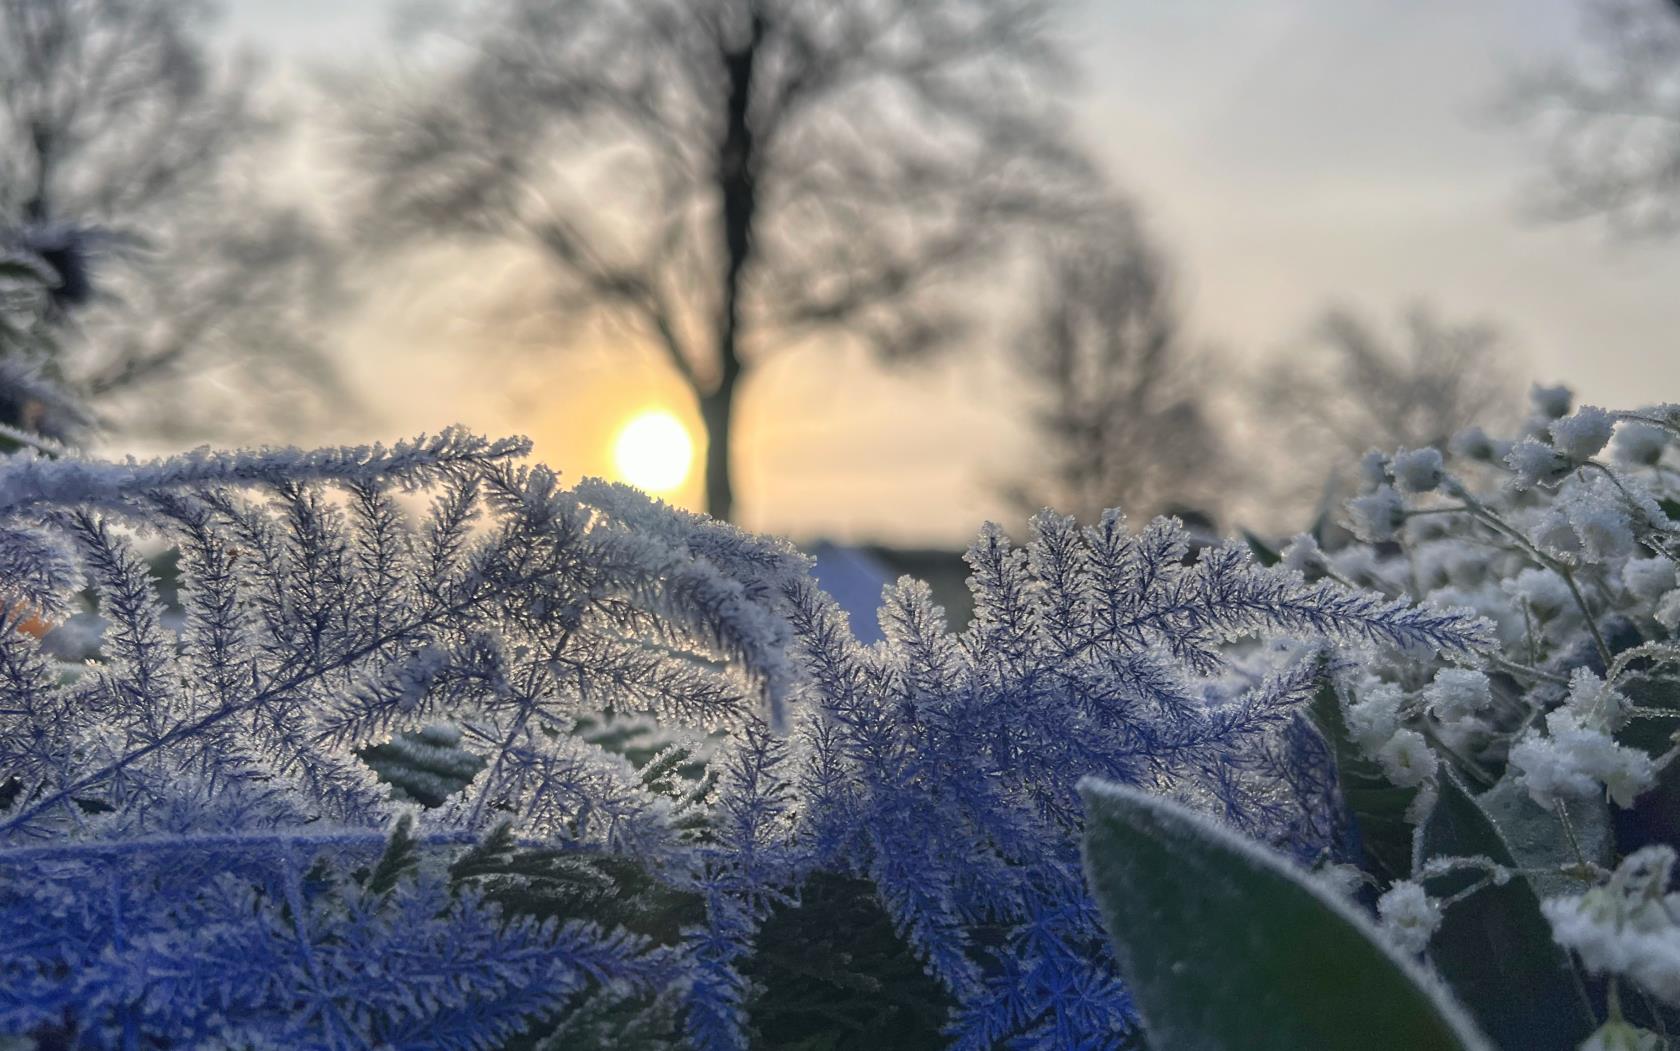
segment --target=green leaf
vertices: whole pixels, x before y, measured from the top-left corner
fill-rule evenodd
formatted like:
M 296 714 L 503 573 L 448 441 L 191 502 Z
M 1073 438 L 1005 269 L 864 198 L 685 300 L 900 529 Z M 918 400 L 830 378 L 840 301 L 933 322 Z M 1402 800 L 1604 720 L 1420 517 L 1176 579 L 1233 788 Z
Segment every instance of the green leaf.
M 1589 1036 L 1596 1024 L 1586 992 L 1565 951 L 1552 940 L 1550 925 L 1540 910 L 1540 900 L 1528 878 L 1518 875 L 1501 885 L 1488 885 L 1449 907 L 1428 949 L 1431 961 L 1483 1030 L 1499 1046 L 1517 1051 L 1572 1051 Z M 1519 864 L 1497 826 L 1451 772 L 1442 772 L 1437 801 L 1419 833 L 1419 858 L 1483 856 L 1512 869 Z M 1458 893 L 1485 876 L 1477 870 L 1461 870 L 1425 881 L 1430 895 L 1442 898 Z M 1565 834 L 1554 818 L 1553 835 L 1562 843 Z
M 880 906 L 873 885 L 863 880 L 819 873 L 802 886 L 799 902 L 773 906 L 757 936 L 754 954 L 740 966 L 754 991 L 748 1003 L 749 1024 L 755 1035 L 752 1047 L 833 1051 L 933 1051 L 950 1046 L 941 1031 L 955 1005 L 949 994 L 931 977 Z
M 1520 868 L 1531 870 L 1527 876 L 1541 899 L 1582 890 L 1580 882 L 1560 870 L 1579 861 L 1556 813 L 1535 803 L 1517 776 L 1510 774 L 1475 800 L 1495 825 Z M 1583 858 L 1604 867 L 1614 867 L 1614 846 L 1609 805 L 1601 794 L 1592 798 L 1571 800 L 1566 809 Z
M 1335 687 L 1327 681 L 1318 691 L 1310 708 L 1312 720 L 1333 751 L 1341 794 L 1357 828 L 1362 853 L 1361 868 L 1387 883 L 1410 876 L 1415 830 L 1406 815 L 1419 789 L 1393 785 L 1375 762 L 1365 757 L 1350 737 Z
M 1461 1010 L 1416 966 L 1384 945 L 1368 920 L 1289 862 L 1178 804 L 1131 789 L 1087 780 L 1080 786 L 1087 812 L 1085 870 L 1115 944 L 1124 978 L 1138 1005 L 1151 1047 L 1158 1051 L 1466 1051 L 1487 1047 Z

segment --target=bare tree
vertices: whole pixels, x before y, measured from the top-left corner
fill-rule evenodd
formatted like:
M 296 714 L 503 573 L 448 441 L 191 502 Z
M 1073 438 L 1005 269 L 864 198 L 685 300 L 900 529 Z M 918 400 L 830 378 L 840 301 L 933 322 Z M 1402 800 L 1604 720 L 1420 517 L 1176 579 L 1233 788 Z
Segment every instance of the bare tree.
M 1011 485 L 1008 495 L 1026 510 L 1047 506 L 1093 521 L 1106 508 L 1119 506 L 1135 516 L 1192 508 L 1211 512 L 1228 478 L 1225 449 L 1208 404 L 1210 362 L 1184 336 L 1167 259 L 1128 218 L 1108 225 L 1108 232 L 1056 249 L 1045 269 L 1037 305 L 1017 344 L 1023 380 L 1033 399 L 1032 417 L 1044 455 L 1030 479 Z
M 109 410 L 142 410 L 138 423 L 154 430 L 179 431 L 215 416 L 214 387 L 287 392 L 294 400 L 327 383 L 331 372 L 317 353 L 309 320 L 337 301 L 325 241 L 303 214 L 267 204 L 240 168 L 240 161 L 271 142 L 278 127 L 252 105 L 250 68 L 218 70 L 201 32 L 210 7 L 198 0 L 0 0 L 0 229 L 54 266 L 62 319 L 57 366 L 66 382 Z
M 1302 466 L 1308 484 L 1317 489 L 1331 473 L 1373 447 L 1389 450 L 1433 446 L 1444 449 L 1456 432 L 1472 424 L 1494 424 L 1509 417 L 1520 396 L 1496 327 L 1483 322 L 1448 323 L 1420 303 L 1403 312 L 1401 340 L 1390 339 L 1359 315 L 1347 309 L 1332 309 L 1315 325 L 1310 345 L 1269 366 L 1258 386 L 1261 403 L 1293 434 L 1294 460 Z
M 528 243 L 546 258 L 569 307 L 631 324 L 691 388 L 708 434 L 705 486 L 707 509 L 721 518 L 732 514 L 731 425 L 742 378 L 768 357 L 828 337 L 860 341 L 890 360 L 918 357 L 961 336 L 955 277 L 990 257 L 1016 224 L 1064 220 L 1075 212 L 1089 173 L 1062 137 L 1047 91 L 1064 63 L 1045 35 L 1043 0 L 500 0 L 471 7 L 462 37 L 433 51 L 438 58 L 359 106 L 360 154 L 378 227 L 397 239 L 439 234 Z
M 1618 237 L 1668 236 L 1680 231 L 1680 5 L 1671 0 L 1583 0 L 1584 46 L 1577 55 L 1520 75 L 1511 86 L 1509 104 L 1512 115 L 1532 128 L 1545 144 L 1544 174 L 1534 193 L 1536 211 L 1553 220 L 1601 217 Z

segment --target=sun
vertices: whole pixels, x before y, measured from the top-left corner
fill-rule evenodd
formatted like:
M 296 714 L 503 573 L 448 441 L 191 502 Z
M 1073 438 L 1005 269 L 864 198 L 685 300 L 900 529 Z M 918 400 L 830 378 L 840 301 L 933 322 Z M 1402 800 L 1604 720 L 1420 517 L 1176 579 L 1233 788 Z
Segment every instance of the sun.
M 647 410 L 633 417 L 618 432 L 613 449 L 614 461 L 619 474 L 627 482 L 648 492 L 664 493 L 678 488 L 688 477 L 693 455 L 693 442 L 687 429 L 675 416 L 665 410 Z

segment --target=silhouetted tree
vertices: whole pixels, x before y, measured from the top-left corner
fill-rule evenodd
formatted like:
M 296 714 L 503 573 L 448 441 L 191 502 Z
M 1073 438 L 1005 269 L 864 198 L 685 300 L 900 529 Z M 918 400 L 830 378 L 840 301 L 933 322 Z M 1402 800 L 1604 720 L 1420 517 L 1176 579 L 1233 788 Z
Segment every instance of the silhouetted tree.
M 1545 217 L 1564 220 L 1600 216 L 1617 236 L 1665 236 L 1680 232 L 1680 5 L 1671 0 L 1583 0 L 1584 46 L 1578 54 L 1520 75 L 1511 86 L 1510 110 L 1545 142 L 1544 175 L 1535 193 L 1536 210 Z
M 1292 455 L 1272 461 L 1292 461 L 1302 468 L 1305 482 L 1315 489 L 1370 448 L 1394 449 L 1434 446 L 1444 450 L 1455 433 L 1472 424 L 1499 425 L 1519 403 L 1519 389 L 1508 364 L 1497 327 L 1484 322 L 1447 322 L 1420 303 L 1403 312 L 1401 339 L 1390 339 L 1359 314 L 1344 308 L 1331 309 L 1314 327 L 1309 345 L 1268 365 L 1258 384 L 1258 397 L 1268 417 L 1281 423 Z M 1325 498 L 1337 496 L 1333 483 Z
M 30 250 L 53 266 L 59 321 L 55 366 L 67 383 L 108 409 L 122 401 L 145 414 L 135 422 L 154 429 L 180 430 L 215 415 L 216 403 L 203 400 L 217 387 L 291 392 L 287 413 L 297 413 L 296 395 L 327 382 L 330 372 L 315 350 L 310 322 L 336 300 L 323 239 L 304 215 L 267 204 L 240 169 L 241 160 L 271 141 L 278 127 L 253 107 L 250 67 L 218 69 L 201 31 L 210 6 L 197 0 L 0 0 L 0 239 Z
M 563 286 L 567 306 L 633 324 L 693 391 L 708 437 L 705 482 L 707 509 L 723 518 L 733 513 L 730 429 L 742 378 L 769 356 L 829 335 L 864 342 L 888 359 L 915 358 L 962 336 L 952 278 L 988 258 L 1017 224 L 1064 220 L 1077 211 L 1088 173 L 1062 135 L 1046 90 L 1065 63 L 1045 36 L 1043 0 L 501 0 L 472 5 L 462 15 L 463 32 L 413 75 L 371 90 L 357 121 L 375 227 L 396 241 L 439 235 L 523 241 L 540 249 Z
M 1128 217 L 1105 225 L 1107 231 L 1055 249 L 1046 267 L 1036 307 L 1017 341 L 1021 376 L 1032 402 L 1032 421 L 1041 443 L 1042 459 L 1030 477 L 1009 487 L 1009 496 L 1025 510 L 1050 506 L 1088 520 L 1117 505 L 1135 517 L 1192 507 L 1207 511 L 1219 502 L 1226 479 L 1226 452 L 1208 404 L 1210 362 L 1184 335 L 1167 259 Z

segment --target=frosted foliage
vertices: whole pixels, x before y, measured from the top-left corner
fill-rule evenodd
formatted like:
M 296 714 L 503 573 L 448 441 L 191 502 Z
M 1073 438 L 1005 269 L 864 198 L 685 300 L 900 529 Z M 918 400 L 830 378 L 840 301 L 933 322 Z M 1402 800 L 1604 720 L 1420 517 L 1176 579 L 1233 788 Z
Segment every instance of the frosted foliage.
M 1479 669 L 1443 667 L 1425 684 L 1406 670 L 1373 663 L 1361 681 L 1348 683 L 1345 715 L 1353 737 L 1397 785 L 1427 785 L 1437 768 L 1423 753 L 1443 747 L 1479 781 L 1490 784 L 1508 769 L 1540 805 L 1607 798 L 1626 808 L 1652 787 L 1672 757 L 1631 742 L 1638 691 L 1669 690 L 1680 649 L 1672 642 L 1680 601 L 1673 558 L 1680 543 L 1674 467 L 1665 458 L 1680 427 L 1680 410 L 1666 404 L 1620 413 L 1589 406 L 1572 411 L 1566 388 L 1536 388 L 1523 437 L 1507 444 L 1478 432 L 1451 461 L 1402 450 L 1389 459 L 1367 457 L 1365 491 L 1348 503 L 1347 520 L 1364 542 L 1324 553 L 1328 573 L 1357 569 L 1359 581 L 1422 603 L 1475 609 L 1495 624 L 1500 647 Z
M 1381 931 L 1398 950 L 1410 954 L 1421 953 L 1426 949 L 1429 941 L 1441 924 L 1442 912 L 1439 903 L 1428 896 L 1422 885 L 1411 881 L 1398 881 L 1379 898 L 1377 905 Z
M 1441 480 L 1443 460 L 1439 451 L 1431 447 L 1414 450 L 1400 450 L 1395 454 L 1391 466 L 1397 483 L 1404 492 L 1421 493 L 1434 490 Z
M 952 635 L 924 585 L 907 580 L 887 590 L 882 622 L 888 641 L 870 650 L 852 642 L 831 602 L 810 588 L 798 598 L 800 652 L 810 683 L 810 721 L 800 723 L 808 768 L 795 777 L 827 804 L 811 808 L 805 839 L 812 862 L 855 869 L 875 882 L 886 910 L 960 1004 L 952 1031 L 959 1046 L 1066 1047 L 1071 1034 L 1115 1033 L 1128 1026 L 1129 1006 L 1080 878 L 1078 843 L 1082 817 L 1074 787 L 1085 774 L 1173 794 L 1251 834 L 1308 858 L 1321 855 L 1336 835 L 1334 789 L 1323 744 L 1299 714 L 1321 677 L 1325 658 L 1317 648 L 1262 651 L 1259 662 L 1230 665 L 1223 644 L 1241 637 L 1286 637 L 1468 654 L 1484 642 L 1480 619 L 1459 611 L 1423 611 L 1253 563 L 1242 546 L 1213 546 L 1191 559 L 1187 535 L 1176 522 L 1158 519 L 1134 535 L 1114 511 L 1089 528 L 1047 511 L 1034 519 L 1032 542 L 1020 549 L 989 527 L 967 553 L 977 615 L 968 631 Z M 1007 932 L 1007 951 L 985 946 L 999 923 Z
M 1348 646 L 1469 658 L 1490 640 L 1476 614 L 1411 604 L 1252 562 L 1240 545 L 1191 551 L 1179 524 L 1160 519 L 1134 534 L 1115 513 L 1089 528 L 1046 512 L 1023 549 L 990 527 L 969 551 L 976 621 L 952 634 L 924 586 L 906 579 L 885 594 L 883 643 L 864 648 L 793 549 L 598 481 L 563 490 L 548 470 L 515 464 L 526 446 L 453 432 L 389 448 L 213 454 L 122 465 L 20 455 L 0 464 L 0 565 L 24 566 L 0 599 L 0 1033 L 68 1033 L 85 1045 L 483 1048 L 587 1006 L 640 1003 L 694 1048 L 744 1048 L 753 986 L 741 969 L 766 918 L 819 873 L 861 880 L 953 1006 L 948 1033 L 955 1047 L 1066 1047 L 1080 1034 L 1125 1035 L 1135 1023 L 1080 870 L 1078 778 L 1089 774 L 1174 795 L 1263 840 L 1313 859 L 1340 833 L 1328 752 L 1300 708 Z M 503 912 L 508 883 L 477 879 L 523 851 L 548 875 L 606 861 L 639 873 L 645 892 L 692 900 L 696 917 L 658 943 L 584 916 Z M 94 662 L 60 668 L 25 623 L 61 616 L 84 581 L 96 590 L 103 632 Z M 174 626 L 135 544 L 142 534 L 179 550 L 183 621 Z M 650 720 L 710 743 L 632 761 L 625 732 Z M 1235 661 L 1229 642 L 1269 640 Z M 703 774 L 677 772 L 695 754 Z
M 1674 860 L 1669 826 L 1680 677 L 1680 594 L 1674 560 L 1680 552 L 1680 475 L 1672 446 L 1680 431 L 1680 406 L 1660 405 L 1615 412 L 1590 406 L 1573 409 L 1567 388 L 1537 387 L 1521 432 L 1505 440 L 1466 432 L 1435 471 L 1424 471 L 1416 451 L 1366 459 L 1364 489 L 1347 507 L 1346 520 L 1361 542 L 1325 547 L 1322 573 L 1358 573 L 1360 581 L 1420 604 L 1473 608 L 1491 621 L 1498 644 L 1472 661 L 1445 662 L 1429 676 L 1377 654 L 1343 673 L 1343 714 L 1351 741 L 1393 786 L 1416 790 L 1405 816 L 1415 824 L 1429 814 L 1450 770 L 1507 833 L 1521 829 L 1522 861 L 1545 856 L 1547 864 L 1524 872 L 1537 888 L 1586 888 L 1543 904 L 1555 938 L 1594 973 L 1620 975 L 1669 1005 L 1680 1004 L 1680 913 L 1668 888 Z M 1496 872 L 1435 903 L 1401 871 L 1378 902 L 1384 925 L 1398 945 L 1423 949 L 1431 910 L 1451 928 L 1459 903 L 1502 881 Z M 1586 1048 L 1655 1046 L 1613 1006 Z M 1473 859 L 1424 856 L 1430 828 L 1417 836 L 1412 881 L 1457 867 L 1487 868 Z M 1582 830 L 1614 827 L 1615 835 L 1594 845 Z
M 1583 406 L 1573 414 L 1554 421 L 1549 428 L 1555 447 L 1572 461 L 1581 462 L 1590 459 L 1601 451 L 1609 441 L 1613 433 L 1614 419 L 1603 409 L 1592 406 Z
M 563 491 L 548 470 L 513 465 L 527 445 L 449 432 L 390 448 L 210 454 L 122 465 L 17 456 L 0 465 L 0 563 L 34 564 L 39 572 L 8 579 L 0 619 L 0 931 L 0 1033 L 69 1026 L 89 1046 L 128 1046 L 131 1035 L 170 1046 L 490 1046 L 586 987 L 646 986 L 669 979 L 638 939 L 583 923 L 507 918 L 473 891 L 444 885 L 439 858 L 497 825 L 562 851 L 611 851 L 684 870 L 667 800 L 648 791 L 631 765 L 568 732 L 580 713 L 646 709 L 713 728 L 776 721 L 791 685 L 787 627 L 763 598 L 805 564 L 792 550 L 600 483 Z M 462 744 L 480 760 L 469 784 L 423 824 L 419 872 L 375 893 L 354 874 L 381 856 L 392 823 L 406 812 L 357 752 L 402 731 L 421 731 L 446 715 L 452 728 L 419 734 L 418 747 Z M 105 625 L 100 659 L 82 669 L 58 669 L 23 624 L 64 610 L 67 590 L 92 584 Z M 135 541 L 140 529 L 164 536 L 179 549 L 185 622 L 173 633 Z M 423 486 L 433 502 L 417 519 L 397 498 Z
M 1432 712 L 1444 722 L 1453 722 L 1472 717 L 1484 710 L 1491 704 L 1491 688 L 1487 675 L 1474 669 L 1444 668 L 1436 673 L 1432 682 L 1424 693 Z
M 1631 979 L 1647 992 L 1670 1004 L 1680 1004 L 1680 896 L 1668 891 L 1675 860 L 1674 852 L 1668 847 L 1647 847 L 1626 857 L 1606 884 L 1583 894 L 1549 899 L 1542 904 L 1558 942 L 1578 955 L 1590 971 L 1617 973 Z

